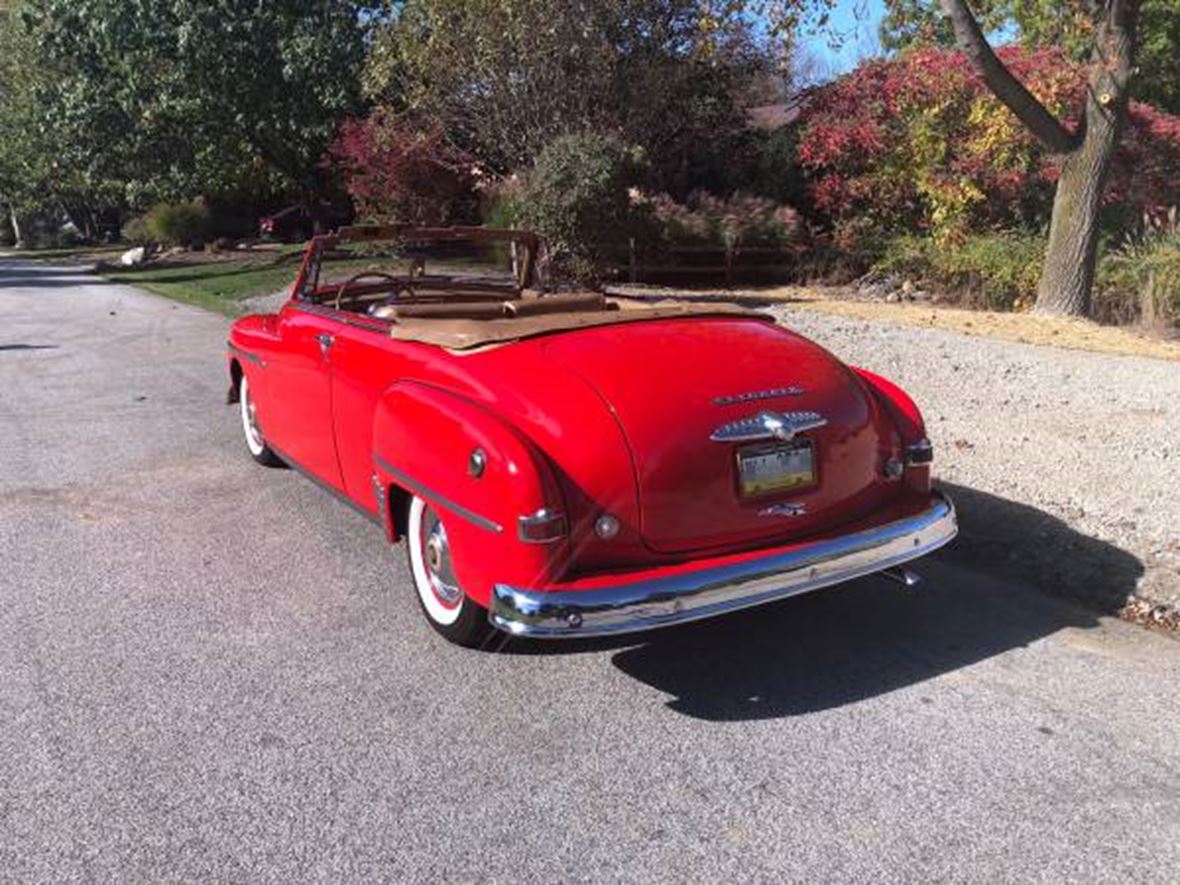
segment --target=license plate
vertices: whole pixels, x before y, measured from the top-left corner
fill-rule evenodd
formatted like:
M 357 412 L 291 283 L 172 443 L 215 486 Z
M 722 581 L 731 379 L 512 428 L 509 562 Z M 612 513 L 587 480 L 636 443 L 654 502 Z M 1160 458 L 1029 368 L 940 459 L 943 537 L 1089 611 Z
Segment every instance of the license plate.
M 740 451 L 738 455 L 738 473 L 740 494 L 744 496 L 758 495 L 808 486 L 815 482 L 813 448 L 810 442 L 800 442 L 786 445 Z

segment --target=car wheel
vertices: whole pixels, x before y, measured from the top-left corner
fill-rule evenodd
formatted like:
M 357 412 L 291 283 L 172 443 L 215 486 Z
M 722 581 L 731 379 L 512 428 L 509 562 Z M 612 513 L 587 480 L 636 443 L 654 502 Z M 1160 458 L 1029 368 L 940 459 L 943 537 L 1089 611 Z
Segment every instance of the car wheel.
M 251 456 L 255 461 L 266 466 L 279 466 L 283 463 L 267 444 L 257 420 L 255 403 L 251 397 L 247 377 L 243 374 L 239 382 L 239 401 L 244 434 L 246 443 Z
M 407 542 L 410 571 L 421 608 L 431 626 L 447 640 L 464 647 L 482 647 L 491 633 L 486 610 L 467 597 L 454 574 L 452 551 L 444 523 L 435 509 L 416 495 L 411 501 L 407 523 Z

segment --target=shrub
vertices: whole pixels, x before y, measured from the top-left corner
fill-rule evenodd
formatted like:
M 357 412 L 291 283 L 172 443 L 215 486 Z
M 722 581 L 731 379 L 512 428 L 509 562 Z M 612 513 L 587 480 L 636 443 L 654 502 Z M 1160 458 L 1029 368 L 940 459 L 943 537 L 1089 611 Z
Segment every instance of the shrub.
M 328 152 L 328 162 L 338 169 L 361 217 L 420 225 L 441 224 L 467 218 L 473 211 L 478 171 L 471 157 L 449 143 L 441 126 L 433 123 L 420 123 L 385 109 L 379 109 L 367 118 L 346 121 Z
M 659 241 L 667 245 L 705 245 L 721 247 L 758 246 L 785 246 L 797 240 L 801 231 L 800 215 L 792 207 L 778 204 L 769 199 L 738 192 L 726 198 L 700 191 L 691 193 L 685 203 L 679 203 L 667 194 L 644 195 L 633 189 L 631 196 L 633 204 L 649 213 Z
M 584 279 L 595 276 L 602 262 L 625 247 L 628 238 L 640 232 L 647 215 L 629 196 L 638 173 L 637 157 L 626 145 L 611 136 L 589 133 L 560 136 L 545 147 L 524 180 L 519 199 L 517 216 L 522 225 L 537 231 L 547 240 L 554 272 Z
M 521 210 L 520 202 L 522 185 L 520 178 L 515 174 L 499 181 L 481 182 L 477 189 L 481 205 L 480 216 L 484 226 L 494 228 L 515 228 L 520 226 Z M 494 241 L 486 244 L 487 254 L 495 264 L 506 267 L 513 251 L 507 242 Z
M 1145 216 L 1139 229 L 1127 236 L 1119 247 L 1107 253 L 1100 263 L 1094 301 L 1095 317 L 1106 322 L 1126 323 L 1138 320 L 1149 326 L 1180 323 L 1180 219 L 1174 206 L 1166 214 Z
M 929 237 L 900 236 L 886 242 L 872 269 L 877 272 L 915 280 L 947 293 L 967 306 L 999 310 L 1023 309 L 1031 306 L 1035 299 L 1045 248 L 1045 238 L 1040 235 L 1017 233 L 968 235 L 956 244 L 941 244 Z
M 201 203 L 195 201 L 185 203 L 159 204 L 150 210 L 143 219 L 147 234 L 151 241 L 165 245 L 190 247 L 200 242 L 204 236 L 210 220 L 209 209 Z
M 989 92 L 960 53 L 925 47 L 888 60 L 868 61 L 851 73 L 814 92 L 801 118 L 799 158 L 808 176 L 810 196 L 817 211 L 835 224 L 861 217 L 890 232 L 928 233 L 944 244 L 963 237 L 970 230 L 1011 226 L 1040 227 L 1048 221 L 1058 169 L 1054 160 L 1017 119 Z M 1173 173 L 1180 161 L 1180 119 L 1133 102 L 1128 115 L 1128 125 L 1105 196 L 1108 211 L 1134 215 L 1180 201 L 1180 179 Z M 1086 70 L 1057 48 L 1027 49 L 1009 46 L 999 51 L 1005 63 L 1052 110 L 1073 126 L 1086 89 Z
M 500 228 L 511 228 L 517 226 L 521 215 L 521 207 L 522 181 L 518 175 L 514 174 L 498 181 L 482 183 L 477 189 L 481 200 L 481 218 L 485 226 Z
M 121 233 L 123 239 L 134 246 L 145 245 L 152 243 L 152 238 L 148 230 L 146 216 L 134 216 L 124 223 Z

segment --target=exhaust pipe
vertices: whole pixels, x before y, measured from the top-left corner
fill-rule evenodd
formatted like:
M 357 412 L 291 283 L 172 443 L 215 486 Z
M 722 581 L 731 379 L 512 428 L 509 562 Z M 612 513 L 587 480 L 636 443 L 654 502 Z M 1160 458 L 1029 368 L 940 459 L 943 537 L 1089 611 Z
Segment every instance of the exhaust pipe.
M 880 574 L 885 577 L 898 583 L 907 588 L 913 587 L 921 582 L 921 576 L 914 572 L 904 568 L 898 567 L 891 567 L 881 571 Z

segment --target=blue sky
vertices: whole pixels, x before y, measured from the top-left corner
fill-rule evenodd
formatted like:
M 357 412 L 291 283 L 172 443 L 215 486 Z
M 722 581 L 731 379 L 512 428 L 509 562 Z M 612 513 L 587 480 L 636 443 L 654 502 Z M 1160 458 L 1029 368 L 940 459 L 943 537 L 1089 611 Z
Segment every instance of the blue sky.
M 834 37 L 838 39 L 837 45 L 829 45 L 826 37 L 822 34 L 805 38 L 809 49 L 820 64 L 829 69 L 828 73 L 835 75 L 852 69 L 861 59 L 880 53 L 878 29 L 884 14 L 883 0 L 837 0 L 832 13 L 830 29 Z

